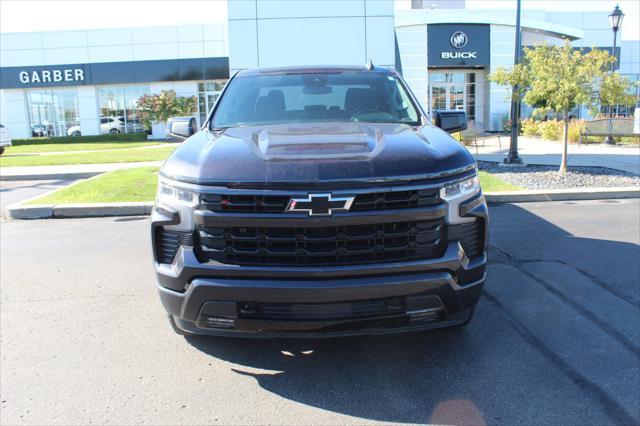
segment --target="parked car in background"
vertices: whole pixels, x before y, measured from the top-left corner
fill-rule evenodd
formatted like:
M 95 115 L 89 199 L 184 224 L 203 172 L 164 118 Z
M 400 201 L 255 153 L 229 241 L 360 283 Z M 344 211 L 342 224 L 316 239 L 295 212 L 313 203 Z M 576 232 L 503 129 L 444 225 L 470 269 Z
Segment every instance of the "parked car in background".
M 4 126 L 5 125 L 0 124 L 0 154 L 1 156 L 4 152 L 6 147 L 8 147 L 12 145 L 12 141 L 9 129 Z
M 101 121 L 100 128 L 101 134 L 116 134 L 124 132 L 125 125 L 123 117 L 102 117 L 100 123 Z M 68 136 L 81 136 L 80 126 L 76 125 L 68 128 L 67 132 Z
M 31 132 L 33 137 L 45 137 L 48 135 L 48 131 L 46 126 L 42 124 L 36 124 L 31 126 Z

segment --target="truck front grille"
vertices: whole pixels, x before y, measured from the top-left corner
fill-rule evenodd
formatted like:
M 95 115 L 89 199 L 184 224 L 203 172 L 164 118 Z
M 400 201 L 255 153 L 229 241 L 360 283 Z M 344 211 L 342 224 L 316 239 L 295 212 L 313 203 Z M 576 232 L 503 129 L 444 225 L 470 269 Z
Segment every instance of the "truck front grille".
M 368 300 L 340 303 L 296 304 L 264 303 L 255 304 L 250 312 L 246 313 L 241 310 L 240 317 L 254 319 L 283 320 L 335 320 L 348 318 L 352 319 L 404 314 L 405 310 L 405 297 L 398 298 Z
M 202 208 L 208 210 L 216 212 L 243 213 L 285 213 L 291 197 L 287 196 L 267 195 L 203 194 L 201 198 L 202 202 Z M 365 193 L 356 196 L 350 210 L 355 211 L 366 211 L 400 209 L 431 206 L 440 203 L 438 189 L 429 188 L 412 190 Z
M 445 224 L 443 219 L 428 221 L 318 227 L 244 227 L 240 226 L 223 228 L 203 227 L 197 231 L 199 254 L 205 260 L 214 260 L 224 263 L 244 265 L 328 265 L 373 263 L 398 260 L 429 259 L 439 257 L 443 254 L 446 243 Z

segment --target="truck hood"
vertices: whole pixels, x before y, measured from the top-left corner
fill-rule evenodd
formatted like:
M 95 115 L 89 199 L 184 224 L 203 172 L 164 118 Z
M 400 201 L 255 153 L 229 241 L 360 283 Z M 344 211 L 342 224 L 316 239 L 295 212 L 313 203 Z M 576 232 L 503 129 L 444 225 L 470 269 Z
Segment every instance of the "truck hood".
M 180 181 L 204 185 L 271 187 L 280 185 L 305 187 L 393 181 L 437 178 L 467 170 L 475 165 L 475 161 L 465 148 L 440 129 L 430 126 L 415 128 L 402 124 L 358 123 L 307 123 L 279 125 L 235 127 L 219 132 L 203 130 L 191 137 L 171 155 L 160 172 L 163 176 Z

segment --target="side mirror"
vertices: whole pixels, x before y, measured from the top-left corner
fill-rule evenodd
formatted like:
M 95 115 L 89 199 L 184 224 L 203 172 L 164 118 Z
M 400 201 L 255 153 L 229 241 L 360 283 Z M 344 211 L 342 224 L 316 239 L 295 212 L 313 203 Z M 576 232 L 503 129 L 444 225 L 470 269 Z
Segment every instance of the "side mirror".
M 453 110 L 436 110 L 434 114 L 434 121 L 436 126 L 449 133 L 452 133 L 468 129 L 467 118 L 465 111 Z
M 167 136 L 167 140 L 178 142 L 184 141 L 186 139 L 196 133 L 198 129 L 195 117 L 170 117 L 167 122 L 167 128 L 166 132 Z

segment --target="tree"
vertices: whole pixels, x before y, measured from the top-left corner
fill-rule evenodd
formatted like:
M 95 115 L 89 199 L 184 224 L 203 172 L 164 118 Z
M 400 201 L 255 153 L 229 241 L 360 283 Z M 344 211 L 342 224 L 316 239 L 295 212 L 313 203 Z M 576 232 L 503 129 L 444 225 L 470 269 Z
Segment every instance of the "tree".
M 628 106 L 635 103 L 635 97 L 628 94 L 632 84 L 627 77 L 622 76 L 617 72 L 605 74 L 602 78 L 599 85 L 598 96 L 599 105 L 608 105 L 610 113 L 614 105 L 623 105 Z
M 518 86 L 519 91 L 511 96 L 518 96 L 526 103 L 534 107 L 534 115 L 551 111 L 563 117 L 564 125 L 564 138 L 563 153 L 559 173 L 564 174 L 567 169 L 567 155 L 569 120 L 569 112 L 580 105 L 593 105 L 598 99 L 598 86 L 605 78 L 609 66 L 615 59 L 604 50 L 593 49 L 587 53 L 573 48 L 567 40 L 563 46 L 551 46 L 547 44 L 524 49 L 524 60 L 512 69 L 498 68 L 488 79 L 501 85 Z
M 148 95 L 144 95 L 138 99 L 138 108 L 142 111 L 140 112 L 142 122 L 146 128 L 150 128 L 151 121 L 165 121 L 169 118 L 175 116 L 180 116 L 191 115 L 195 109 L 196 105 L 196 96 L 187 97 L 177 96 L 173 89 L 168 91 L 163 91 L 159 94 Z

